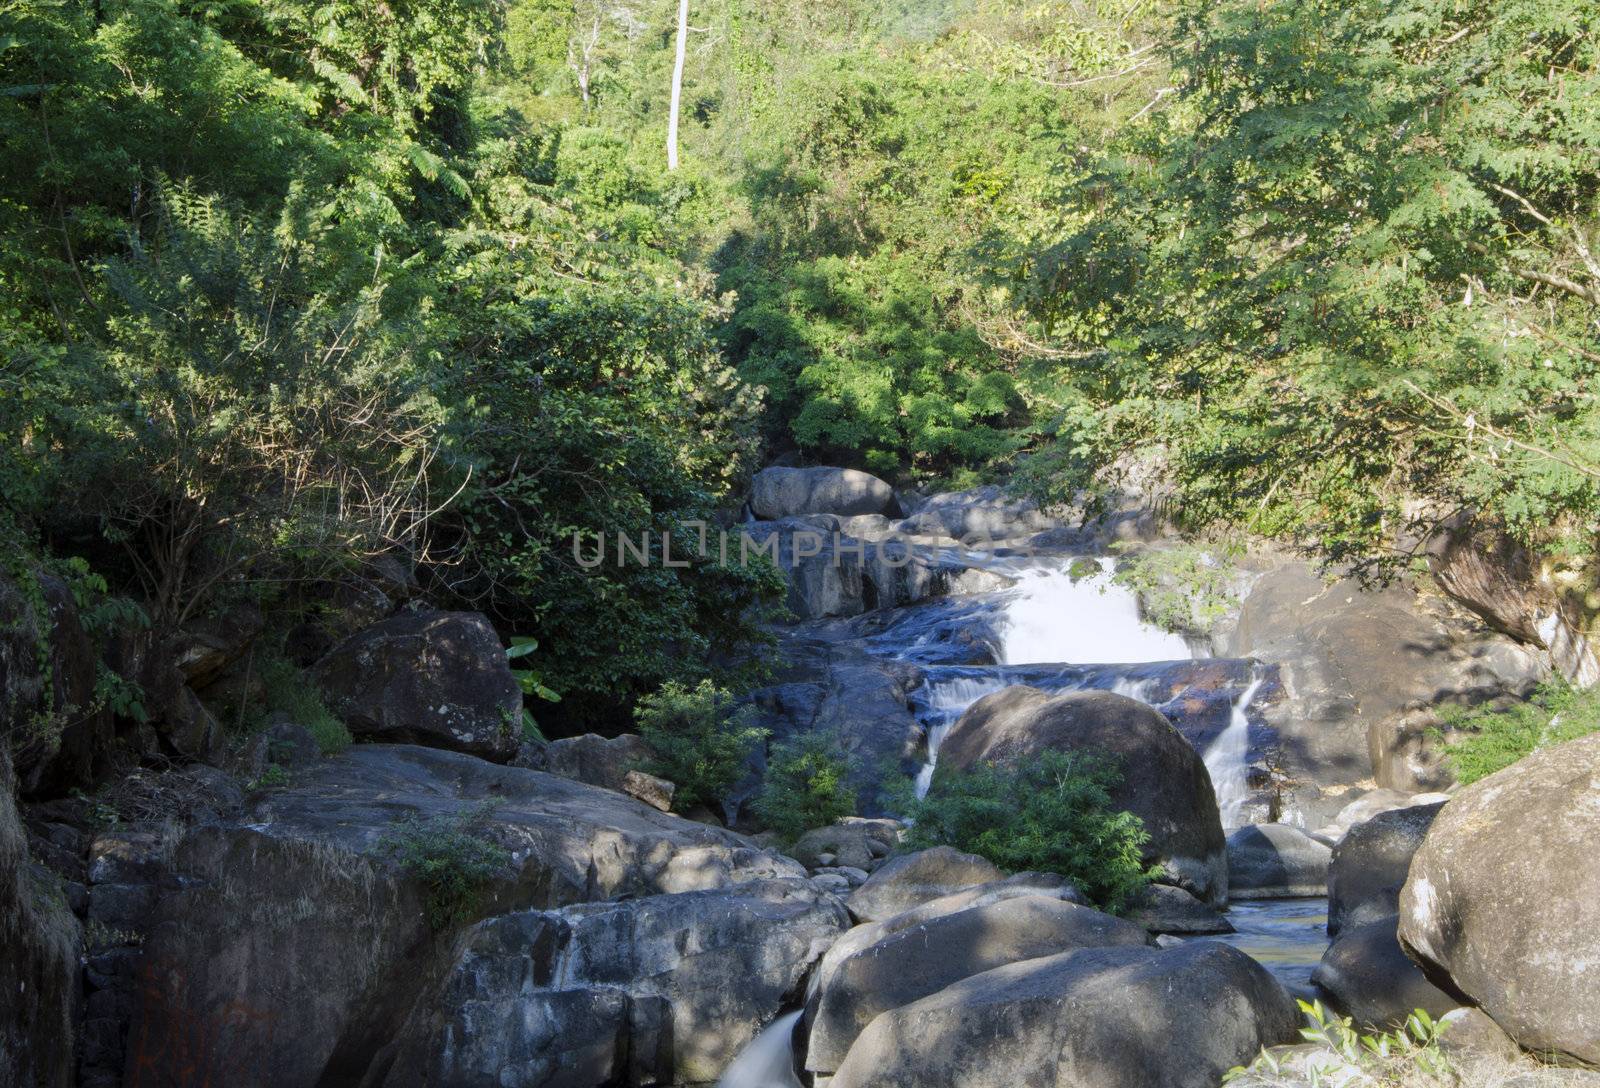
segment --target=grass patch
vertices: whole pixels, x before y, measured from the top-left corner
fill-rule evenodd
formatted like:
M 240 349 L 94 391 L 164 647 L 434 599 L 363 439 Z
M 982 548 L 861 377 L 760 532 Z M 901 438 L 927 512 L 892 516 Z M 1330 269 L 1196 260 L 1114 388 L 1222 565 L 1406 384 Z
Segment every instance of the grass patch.
M 1441 725 L 1434 733 L 1442 737 L 1447 729 L 1457 731 L 1445 753 L 1446 762 L 1462 784 L 1470 784 L 1513 764 L 1536 750 L 1579 738 L 1600 729 L 1600 690 L 1579 690 L 1562 680 L 1551 680 L 1539 686 L 1528 700 L 1505 707 L 1487 705 L 1471 708 L 1446 707 L 1441 710 Z
M 492 878 L 512 862 L 511 853 L 493 839 L 487 825 L 496 803 L 490 802 L 463 813 L 422 819 L 414 816 L 396 823 L 382 839 L 381 850 L 424 886 L 426 917 L 436 931 L 467 921 L 477 912 L 485 887 Z
M 301 670 L 283 658 L 269 658 L 260 666 L 265 696 L 254 725 L 257 729 L 274 713 L 283 713 L 308 730 L 324 754 L 336 754 L 345 750 L 353 743 L 353 737 L 344 722 L 327 707 L 318 688 Z

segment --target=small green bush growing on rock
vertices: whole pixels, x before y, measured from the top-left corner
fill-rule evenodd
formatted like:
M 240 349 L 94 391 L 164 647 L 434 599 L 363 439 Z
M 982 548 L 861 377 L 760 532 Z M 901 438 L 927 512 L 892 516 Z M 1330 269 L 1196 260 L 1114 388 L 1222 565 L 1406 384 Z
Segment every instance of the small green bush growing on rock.
M 438 930 L 468 920 L 477 908 L 484 887 L 495 874 L 511 862 L 511 853 L 491 837 L 486 824 L 494 803 L 486 804 L 464 813 L 428 818 L 411 817 L 396 823 L 382 839 L 382 850 L 425 887 L 427 921 Z
M 1579 691 L 1560 679 L 1541 684 L 1527 701 L 1500 708 L 1488 705 L 1471 708 L 1447 707 L 1441 712 L 1441 735 L 1444 729 L 1460 730 L 1461 736 L 1452 742 L 1446 753 L 1447 762 L 1461 783 L 1467 785 L 1513 764 L 1538 749 L 1575 739 L 1600 729 L 1600 691 Z
M 1121 781 L 1121 772 L 1109 757 L 1083 752 L 1047 751 L 1016 770 L 987 764 L 968 771 L 939 774 L 927 798 L 917 800 L 905 786 L 896 804 L 913 825 L 905 841 L 914 850 L 943 844 L 980 855 L 1009 871 L 1042 871 L 1060 874 L 1074 881 L 1090 898 L 1115 911 L 1157 874 L 1143 863 L 1142 851 L 1149 837 L 1139 816 L 1115 809 L 1109 792 Z
M 742 776 L 752 751 L 767 736 L 767 731 L 753 725 L 754 709 L 748 706 L 733 709 L 731 694 L 708 679 L 692 689 L 670 680 L 655 693 L 641 698 L 634 712 L 639 732 L 652 753 L 641 769 L 677 784 L 673 807 L 681 812 L 697 805 L 716 805 Z
M 1138 594 L 1146 620 L 1164 629 L 1179 633 L 1208 634 L 1237 602 L 1233 584 L 1236 573 L 1226 550 L 1218 554 L 1190 545 L 1171 548 L 1145 550 L 1124 559 L 1119 563 L 1112 580 Z
M 262 716 L 263 723 L 266 715 L 275 712 L 285 713 L 296 723 L 304 726 L 316 741 L 324 754 L 336 754 L 345 750 L 354 742 L 347 726 L 328 708 L 315 684 L 290 662 L 276 657 L 262 664 L 262 675 L 266 696 Z
M 763 786 L 752 806 L 757 818 L 787 841 L 793 841 L 809 829 L 829 826 L 839 819 L 856 814 L 857 795 L 847 781 L 852 765 L 841 749 L 836 736 L 826 732 L 801 733 L 775 746 L 769 758 Z

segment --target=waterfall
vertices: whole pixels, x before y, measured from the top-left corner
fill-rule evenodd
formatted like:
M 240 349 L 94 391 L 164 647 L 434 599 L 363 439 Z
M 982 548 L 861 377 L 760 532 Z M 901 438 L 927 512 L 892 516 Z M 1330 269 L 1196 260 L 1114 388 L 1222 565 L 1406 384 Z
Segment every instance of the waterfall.
M 718 1081 L 717 1088 L 803 1088 L 794 1071 L 792 1035 L 802 1012 L 796 1011 L 781 1016 L 765 1029 L 742 1051 Z
M 927 706 L 927 743 L 928 760 L 919 771 L 915 785 L 917 798 L 925 797 L 931 785 L 939 747 L 953 725 L 970 706 L 984 696 L 1008 686 L 1003 674 L 991 677 L 963 677 L 931 684 L 928 689 Z
M 1049 566 L 1027 567 L 1017 574 L 1018 590 L 1005 609 L 1001 625 L 1001 647 L 1003 664 L 1061 663 L 1088 664 L 1186 660 L 1195 657 L 1183 636 L 1161 630 L 1141 619 L 1136 594 L 1112 581 L 1114 561 L 1108 558 L 1090 559 L 1080 558 Z M 1099 569 L 1085 575 L 1084 564 L 1092 564 Z
M 1244 806 L 1249 797 L 1247 762 L 1249 757 L 1249 732 L 1248 709 L 1264 678 L 1260 669 L 1253 671 L 1250 683 L 1231 705 L 1229 724 L 1208 748 L 1204 756 L 1204 762 L 1212 780 L 1225 832 L 1235 830 L 1241 825 Z

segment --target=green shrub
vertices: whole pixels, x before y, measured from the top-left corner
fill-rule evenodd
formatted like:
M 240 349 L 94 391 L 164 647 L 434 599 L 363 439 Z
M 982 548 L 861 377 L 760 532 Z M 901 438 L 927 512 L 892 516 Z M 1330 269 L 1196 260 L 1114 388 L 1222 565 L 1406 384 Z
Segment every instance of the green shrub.
M 1118 565 L 1112 580 L 1138 594 L 1144 616 L 1150 622 L 1168 631 L 1201 635 L 1208 634 L 1236 603 L 1234 580 L 1236 572 L 1226 552 L 1219 556 L 1197 546 L 1185 545 L 1172 548 L 1147 550 L 1124 559 Z
M 491 838 L 486 825 L 494 806 L 489 802 L 465 813 L 422 819 L 414 816 L 398 822 L 386 833 L 381 844 L 382 850 L 425 886 L 428 923 L 437 930 L 470 919 L 477 907 L 486 883 L 512 860 L 510 852 Z
M 700 804 L 716 805 L 744 773 L 746 762 L 757 744 L 763 740 L 767 732 L 750 724 L 755 710 L 747 706 L 733 710 L 731 695 L 708 679 L 692 689 L 670 680 L 654 694 L 641 698 L 634 712 L 640 733 L 652 752 L 643 769 L 677 784 L 674 805 L 681 811 Z
M 1047 751 L 1016 770 L 986 764 L 966 772 L 940 773 L 927 797 L 919 801 L 903 792 L 898 805 L 913 824 L 905 842 L 915 850 L 943 844 L 984 856 L 1006 871 L 1050 871 L 1071 879 L 1096 902 L 1116 911 L 1157 874 L 1142 861 L 1142 849 L 1149 837 L 1137 815 L 1114 809 L 1110 792 L 1121 781 L 1121 772 L 1108 757 L 1078 752 Z
M 293 664 L 280 658 L 271 658 L 262 664 L 261 671 L 265 692 L 260 718 L 263 723 L 266 716 L 276 712 L 286 713 L 296 724 L 304 726 L 317 742 L 324 754 L 336 754 L 345 750 L 354 742 L 347 726 L 327 707 L 318 688 Z
M 1458 730 L 1462 735 L 1451 743 L 1445 758 L 1461 784 L 1469 784 L 1511 765 L 1536 750 L 1584 736 L 1600 728 L 1600 691 L 1579 691 L 1560 679 L 1541 684 L 1528 700 L 1501 709 L 1488 705 L 1467 709 L 1449 706 L 1441 714 L 1442 729 Z
M 809 829 L 831 825 L 838 819 L 856 814 L 857 793 L 847 782 L 852 763 L 841 750 L 836 735 L 823 732 L 811 732 L 798 735 L 777 745 L 770 755 L 762 788 L 751 808 L 764 825 L 791 842 Z
M 1299 1032 L 1310 1050 L 1296 1048 L 1297 1054 L 1275 1055 L 1265 1050 L 1247 1067 L 1235 1067 L 1225 1075 L 1223 1083 L 1238 1088 L 1313 1088 L 1321 1084 L 1354 1084 L 1391 1086 L 1395 1088 L 1452 1088 L 1464 1082 L 1439 1046 L 1441 1025 L 1424 1010 L 1417 1008 L 1402 1026 L 1390 1033 L 1362 1034 L 1349 1018 L 1334 1016 L 1319 1003 L 1301 1001 L 1297 1002 L 1307 1024 Z M 1507 1077 L 1521 1070 L 1507 1068 Z M 1297 1057 L 1304 1063 L 1291 1067 Z

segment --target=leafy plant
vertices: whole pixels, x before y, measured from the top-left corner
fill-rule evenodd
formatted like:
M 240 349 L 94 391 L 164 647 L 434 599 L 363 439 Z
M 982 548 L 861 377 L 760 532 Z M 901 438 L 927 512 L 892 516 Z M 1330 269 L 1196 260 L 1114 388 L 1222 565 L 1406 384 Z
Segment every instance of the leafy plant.
M 1469 784 L 1505 768 L 1541 748 L 1576 739 L 1600 729 L 1600 691 L 1576 689 L 1562 679 L 1541 683 L 1528 700 L 1501 707 L 1489 704 L 1471 708 L 1445 707 L 1440 710 L 1441 726 L 1433 731 L 1436 738 L 1449 739 L 1444 757 L 1461 784 Z M 1458 735 L 1448 736 L 1446 730 L 1456 731 Z
M 1237 575 L 1226 550 L 1219 555 L 1195 545 L 1182 545 L 1177 547 L 1144 549 L 1119 560 L 1112 580 L 1138 594 L 1144 617 L 1156 625 L 1173 632 L 1200 635 L 1209 634 L 1237 603 L 1234 582 Z
M 745 772 L 747 763 L 756 746 L 766 737 L 767 731 L 752 724 L 754 709 L 747 705 L 734 709 L 731 695 L 707 678 L 692 689 L 670 680 L 656 693 L 641 698 L 634 712 L 640 734 L 652 752 L 643 769 L 677 784 L 673 805 L 681 811 L 700 805 L 718 805 Z
M 347 726 L 327 705 L 316 685 L 291 663 L 280 657 L 269 657 L 259 665 L 266 698 L 255 709 L 250 722 L 250 728 L 260 728 L 273 712 L 283 712 L 294 722 L 306 728 L 324 754 L 336 754 L 345 750 L 354 742 Z
M 1315 1047 L 1304 1070 L 1310 1088 L 1322 1085 L 1355 1085 L 1371 1088 L 1453 1088 L 1458 1082 L 1453 1064 L 1438 1047 L 1441 1026 L 1425 1010 L 1417 1009 L 1394 1032 L 1361 1033 L 1350 1018 L 1334 1016 L 1319 1001 L 1308 1003 L 1302 1000 L 1296 1002 L 1308 1022 L 1299 1035 Z M 1243 1088 L 1258 1088 L 1289 1083 L 1284 1062 L 1265 1050 L 1249 1067 L 1235 1067 L 1224 1076 L 1223 1083 Z
M 544 684 L 538 672 L 530 668 L 513 668 L 511 671 L 523 693 L 552 703 L 560 701 L 560 694 Z M 506 652 L 508 660 L 514 661 L 534 652 L 538 647 L 537 639 L 530 637 L 513 638 Z M 529 739 L 541 741 L 545 739 L 532 713 L 524 705 L 522 712 L 522 724 L 524 735 Z
M 908 782 L 900 786 L 896 806 L 913 825 L 905 840 L 914 849 L 946 844 L 987 858 L 1010 872 L 1034 870 L 1057 873 L 1074 881 L 1090 898 L 1116 911 L 1158 874 L 1142 862 L 1148 834 L 1138 816 L 1114 808 L 1110 792 L 1121 782 L 1121 772 L 1109 757 L 1096 753 L 1047 750 L 1017 769 L 985 764 L 967 771 L 940 771 L 926 798 L 916 800 Z
M 380 842 L 380 848 L 424 886 L 428 921 L 433 928 L 441 929 L 469 920 L 478 908 L 486 884 L 511 862 L 512 854 L 494 840 L 487 826 L 496 804 L 489 802 L 462 813 L 424 818 L 413 816 L 394 824 Z
M 769 755 L 762 787 L 752 804 L 753 811 L 763 824 L 790 842 L 809 829 L 831 825 L 838 819 L 856 814 L 857 794 L 847 781 L 853 765 L 840 749 L 837 736 L 824 732 L 805 732 L 777 744 Z

